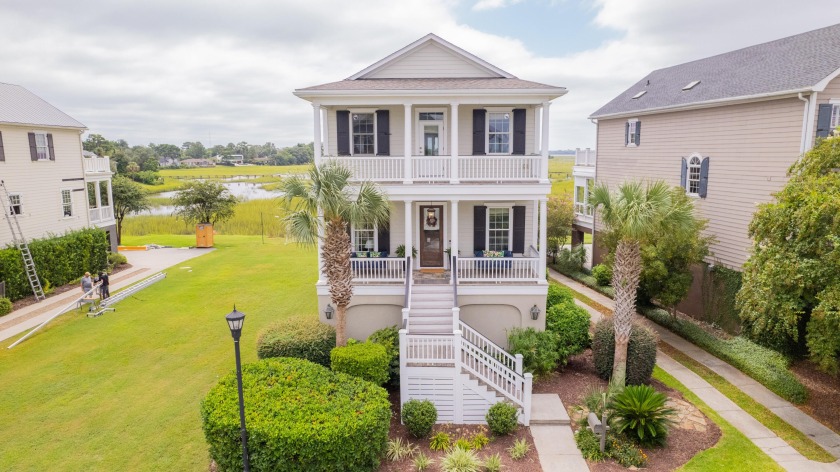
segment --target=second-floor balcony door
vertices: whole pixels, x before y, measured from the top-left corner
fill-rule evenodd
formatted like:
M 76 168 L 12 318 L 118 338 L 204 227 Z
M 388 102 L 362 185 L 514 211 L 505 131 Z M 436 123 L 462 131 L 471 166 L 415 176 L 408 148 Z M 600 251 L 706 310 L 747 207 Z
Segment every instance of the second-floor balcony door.
M 442 143 L 443 139 L 442 132 L 442 123 L 436 122 L 425 122 L 421 124 L 422 133 L 421 138 L 421 145 L 420 154 L 424 156 L 438 156 L 442 154 Z
M 421 239 L 420 244 L 420 267 L 443 267 L 444 254 L 443 237 L 443 206 L 420 206 L 420 235 Z

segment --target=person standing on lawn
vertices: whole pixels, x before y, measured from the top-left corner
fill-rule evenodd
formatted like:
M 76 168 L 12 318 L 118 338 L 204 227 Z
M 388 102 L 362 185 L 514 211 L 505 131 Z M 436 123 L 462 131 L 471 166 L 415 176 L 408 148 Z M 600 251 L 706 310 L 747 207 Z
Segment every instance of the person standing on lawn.
M 110 297 L 109 286 L 109 278 L 108 274 L 103 270 L 95 281 L 96 282 L 101 282 L 100 289 L 100 299 L 103 300 Z

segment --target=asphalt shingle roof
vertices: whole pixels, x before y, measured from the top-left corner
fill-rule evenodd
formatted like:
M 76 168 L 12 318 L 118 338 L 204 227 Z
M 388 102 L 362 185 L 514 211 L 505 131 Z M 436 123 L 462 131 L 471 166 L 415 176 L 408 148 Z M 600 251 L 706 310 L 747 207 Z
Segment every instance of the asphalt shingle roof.
M 629 88 L 592 114 L 590 118 L 638 112 L 651 109 L 683 106 L 708 101 L 800 90 L 812 87 L 840 68 L 840 24 L 809 32 L 654 71 Z M 701 82 L 688 92 L 681 89 L 696 79 Z M 648 92 L 636 100 L 631 97 L 642 91 Z
M 23 87 L 11 84 L 0 83 L 0 123 L 26 124 L 46 126 L 81 128 L 87 127 L 58 109 Z
M 345 80 L 299 89 L 300 92 L 311 91 L 374 91 L 397 90 L 451 90 L 474 89 L 491 90 L 495 89 L 502 90 L 554 89 L 560 91 L 566 88 L 553 86 L 515 78 L 405 78 L 403 79 L 365 79 Z

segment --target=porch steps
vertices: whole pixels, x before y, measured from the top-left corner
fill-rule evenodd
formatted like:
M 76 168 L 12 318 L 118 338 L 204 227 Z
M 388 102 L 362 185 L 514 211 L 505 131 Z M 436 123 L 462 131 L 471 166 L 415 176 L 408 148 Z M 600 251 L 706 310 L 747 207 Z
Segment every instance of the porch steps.
M 437 335 L 452 334 L 453 329 L 452 310 L 454 303 L 454 295 L 451 285 L 413 285 L 412 290 L 409 317 L 412 334 L 422 334 Z

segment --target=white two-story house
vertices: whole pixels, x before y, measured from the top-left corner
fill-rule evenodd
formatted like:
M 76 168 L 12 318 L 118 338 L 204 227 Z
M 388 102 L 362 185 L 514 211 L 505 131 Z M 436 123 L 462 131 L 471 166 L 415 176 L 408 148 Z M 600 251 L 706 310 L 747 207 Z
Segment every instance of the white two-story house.
M 101 228 L 109 233 L 112 251 L 116 251 L 116 236 L 111 187 L 111 171 L 108 157 L 83 157 L 81 134 L 86 130 L 85 126 L 21 86 L 0 83 L 0 175 L 9 197 L 0 189 L 0 200 L 9 207 L 2 217 L 8 221 L 0 223 L 0 247 L 12 243 L 12 234 L 8 222 L 19 224 L 24 237 L 28 240 L 44 238 L 91 226 Z
M 363 339 L 376 329 L 394 325 L 401 326 L 402 399 L 430 398 L 438 405 L 440 422 L 483 422 L 484 412 L 500 395 L 524 407 L 525 381 L 520 360 L 506 353 L 507 331 L 515 327 L 544 328 L 546 292 L 546 201 L 551 189 L 547 171 L 550 101 L 565 94 L 567 89 L 523 80 L 435 36 L 431 33 L 346 79 L 296 90 L 295 95 L 312 103 L 316 164 L 334 160 L 350 168 L 357 181 L 369 180 L 379 183 L 391 199 L 390 222 L 382 227 L 351 227 L 352 265 L 356 285 L 347 320 L 348 336 Z M 322 272 L 317 285 L 321 320 L 330 323 L 328 281 Z

